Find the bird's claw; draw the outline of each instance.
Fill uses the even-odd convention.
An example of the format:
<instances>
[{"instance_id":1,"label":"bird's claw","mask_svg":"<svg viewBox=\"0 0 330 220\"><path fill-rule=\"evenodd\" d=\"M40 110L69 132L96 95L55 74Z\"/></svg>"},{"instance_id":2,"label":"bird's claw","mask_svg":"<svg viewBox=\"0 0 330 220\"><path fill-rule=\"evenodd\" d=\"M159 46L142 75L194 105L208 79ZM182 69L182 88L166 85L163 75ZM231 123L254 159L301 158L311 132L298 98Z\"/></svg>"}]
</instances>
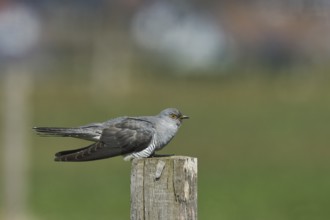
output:
<instances>
[{"instance_id":1,"label":"bird's claw","mask_svg":"<svg viewBox=\"0 0 330 220\"><path fill-rule=\"evenodd\" d=\"M153 154L152 156L151 154L149 158L156 157L170 157L176 155L174 154Z\"/></svg>"}]
</instances>

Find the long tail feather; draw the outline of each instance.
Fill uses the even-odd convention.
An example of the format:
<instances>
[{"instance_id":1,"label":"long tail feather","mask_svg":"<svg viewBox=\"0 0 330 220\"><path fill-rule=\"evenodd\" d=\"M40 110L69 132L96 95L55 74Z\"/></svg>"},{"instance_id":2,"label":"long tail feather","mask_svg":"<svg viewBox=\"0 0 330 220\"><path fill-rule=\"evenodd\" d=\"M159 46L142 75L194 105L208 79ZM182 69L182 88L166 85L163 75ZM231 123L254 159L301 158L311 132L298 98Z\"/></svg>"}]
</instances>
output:
<instances>
[{"instance_id":1,"label":"long tail feather","mask_svg":"<svg viewBox=\"0 0 330 220\"><path fill-rule=\"evenodd\" d=\"M38 135L45 136L69 136L74 134L77 133L77 129L72 128L68 128L50 127L35 127L33 128L37 133Z\"/></svg>"},{"instance_id":2,"label":"long tail feather","mask_svg":"<svg viewBox=\"0 0 330 220\"><path fill-rule=\"evenodd\" d=\"M77 128L70 128L52 127L36 127L32 128L37 132L37 134L41 136L60 137L71 137L84 139L93 141L98 140L98 139L100 135L97 131L89 129Z\"/></svg>"}]
</instances>

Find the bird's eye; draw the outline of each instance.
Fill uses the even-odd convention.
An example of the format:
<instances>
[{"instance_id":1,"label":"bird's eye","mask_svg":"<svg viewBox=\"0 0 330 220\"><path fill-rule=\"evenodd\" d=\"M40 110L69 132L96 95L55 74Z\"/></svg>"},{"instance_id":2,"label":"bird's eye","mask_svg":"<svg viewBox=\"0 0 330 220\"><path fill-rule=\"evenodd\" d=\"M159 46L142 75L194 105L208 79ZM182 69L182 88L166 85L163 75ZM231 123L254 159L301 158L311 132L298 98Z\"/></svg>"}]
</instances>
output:
<instances>
[{"instance_id":1,"label":"bird's eye","mask_svg":"<svg viewBox=\"0 0 330 220\"><path fill-rule=\"evenodd\" d=\"M173 119L177 119L177 115L175 114L170 114L170 117Z\"/></svg>"}]
</instances>

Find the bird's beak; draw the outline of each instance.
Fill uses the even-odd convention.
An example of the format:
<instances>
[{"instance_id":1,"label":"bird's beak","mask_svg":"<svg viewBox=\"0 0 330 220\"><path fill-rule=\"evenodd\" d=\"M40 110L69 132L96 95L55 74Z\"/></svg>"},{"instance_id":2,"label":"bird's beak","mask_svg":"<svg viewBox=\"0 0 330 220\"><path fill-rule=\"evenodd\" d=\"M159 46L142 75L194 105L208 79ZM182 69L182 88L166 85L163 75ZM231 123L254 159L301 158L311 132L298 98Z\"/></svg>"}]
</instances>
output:
<instances>
[{"instance_id":1,"label":"bird's beak","mask_svg":"<svg viewBox=\"0 0 330 220\"><path fill-rule=\"evenodd\" d=\"M181 119L189 119L190 117L185 115L181 115L180 118Z\"/></svg>"}]
</instances>

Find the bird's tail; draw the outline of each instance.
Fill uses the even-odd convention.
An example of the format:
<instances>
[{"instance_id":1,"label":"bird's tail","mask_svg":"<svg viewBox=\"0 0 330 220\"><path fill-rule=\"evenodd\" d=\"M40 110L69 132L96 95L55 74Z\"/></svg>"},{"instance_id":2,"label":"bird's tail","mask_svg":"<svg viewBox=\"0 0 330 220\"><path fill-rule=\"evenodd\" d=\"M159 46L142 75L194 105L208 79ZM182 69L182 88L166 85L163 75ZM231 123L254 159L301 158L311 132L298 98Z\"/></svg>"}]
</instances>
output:
<instances>
[{"instance_id":1,"label":"bird's tail","mask_svg":"<svg viewBox=\"0 0 330 220\"><path fill-rule=\"evenodd\" d=\"M52 127L35 127L33 128L37 133L38 135L43 136L63 137L69 137L84 138L84 136L88 137L90 136L88 132L86 130L79 128L70 128Z\"/></svg>"}]
</instances>

